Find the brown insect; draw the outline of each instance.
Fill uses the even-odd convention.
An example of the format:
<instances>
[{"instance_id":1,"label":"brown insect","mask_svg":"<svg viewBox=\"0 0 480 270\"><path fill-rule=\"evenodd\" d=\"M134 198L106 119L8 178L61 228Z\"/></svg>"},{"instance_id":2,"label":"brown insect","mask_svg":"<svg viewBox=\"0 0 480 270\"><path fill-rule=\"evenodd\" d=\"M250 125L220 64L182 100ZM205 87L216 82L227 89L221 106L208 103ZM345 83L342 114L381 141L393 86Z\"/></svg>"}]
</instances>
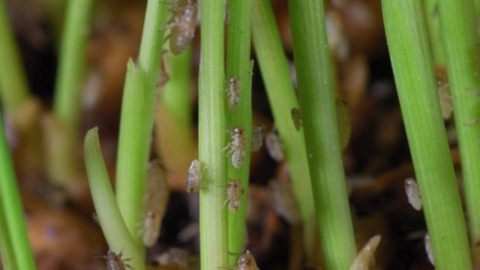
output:
<instances>
[{"instance_id":1,"label":"brown insect","mask_svg":"<svg viewBox=\"0 0 480 270\"><path fill-rule=\"evenodd\" d=\"M227 149L231 149L227 152L227 156L232 154L232 159L231 157L232 164L235 168L239 169L243 164L244 159L246 155L246 136L244 128L241 126L236 126L233 131L234 132L230 131L231 142L227 144L227 146L220 151L224 151Z\"/></svg>"},{"instance_id":2,"label":"brown insect","mask_svg":"<svg viewBox=\"0 0 480 270\"><path fill-rule=\"evenodd\" d=\"M224 203L223 204L222 208L224 208L228 202L229 210L233 212L237 212L240 205L240 199L244 192L243 188L241 186L240 179L230 179L228 184L227 187L227 197Z\"/></svg>"},{"instance_id":3,"label":"brown insect","mask_svg":"<svg viewBox=\"0 0 480 270\"><path fill-rule=\"evenodd\" d=\"M116 253L109 250L106 255L102 258L106 259L107 265L107 270L126 270L127 268L131 269L133 268L129 265L125 263L130 260L132 260L130 258L126 259L122 259L123 253L122 255L123 250L118 253L118 256Z\"/></svg>"},{"instance_id":4,"label":"brown insect","mask_svg":"<svg viewBox=\"0 0 480 270\"><path fill-rule=\"evenodd\" d=\"M235 270L259 270L259 269L256 263L255 259L248 249L245 253L240 256L237 262L237 264L235 268Z\"/></svg>"},{"instance_id":5,"label":"brown insect","mask_svg":"<svg viewBox=\"0 0 480 270\"><path fill-rule=\"evenodd\" d=\"M195 159L196 160L193 160L189 168L188 172L188 176L186 180L186 191L187 193L198 192L201 186L202 182L202 169L201 164L199 160Z\"/></svg>"},{"instance_id":6,"label":"brown insect","mask_svg":"<svg viewBox=\"0 0 480 270\"><path fill-rule=\"evenodd\" d=\"M167 204L169 199L170 191L166 182L165 171L158 160L154 160L149 163L148 172L147 189L144 201L146 208L146 210L143 222L143 227L141 231L143 242L145 246L150 247L154 245L158 239L161 227L161 223L166 211Z\"/></svg>"},{"instance_id":7,"label":"brown insect","mask_svg":"<svg viewBox=\"0 0 480 270\"><path fill-rule=\"evenodd\" d=\"M240 98L240 90L241 90L240 86L240 82L238 77L234 76L235 77L231 77L229 81L228 86L225 90L226 94L227 93L229 109L234 110L238 105Z\"/></svg>"},{"instance_id":8,"label":"brown insect","mask_svg":"<svg viewBox=\"0 0 480 270\"><path fill-rule=\"evenodd\" d=\"M297 108L292 108L291 112L291 116L295 126L296 130L299 131L303 125L302 119L301 117L301 113L299 109Z\"/></svg>"},{"instance_id":9,"label":"brown insect","mask_svg":"<svg viewBox=\"0 0 480 270\"><path fill-rule=\"evenodd\" d=\"M276 129L274 128L266 135L265 142L266 148L269 154L275 161L280 162L284 159L284 155L283 148L281 141L277 133L276 134Z\"/></svg>"},{"instance_id":10,"label":"brown insect","mask_svg":"<svg viewBox=\"0 0 480 270\"><path fill-rule=\"evenodd\" d=\"M252 136L252 151L256 152L259 151L259 150L263 144L263 142L265 134L265 128L261 125L257 126L256 125L253 129Z\"/></svg>"},{"instance_id":11,"label":"brown insect","mask_svg":"<svg viewBox=\"0 0 480 270\"><path fill-rule=\"evenodd\" d=\"M185 50L195 36L195 32L197 20L198 9L196 0L177 0L171 4L170 9L172 16L165 26L161 30L171 29L170 34L164 40L170 39L170 49L173 54L179 54Z\"/></svg>"}]
</instances>

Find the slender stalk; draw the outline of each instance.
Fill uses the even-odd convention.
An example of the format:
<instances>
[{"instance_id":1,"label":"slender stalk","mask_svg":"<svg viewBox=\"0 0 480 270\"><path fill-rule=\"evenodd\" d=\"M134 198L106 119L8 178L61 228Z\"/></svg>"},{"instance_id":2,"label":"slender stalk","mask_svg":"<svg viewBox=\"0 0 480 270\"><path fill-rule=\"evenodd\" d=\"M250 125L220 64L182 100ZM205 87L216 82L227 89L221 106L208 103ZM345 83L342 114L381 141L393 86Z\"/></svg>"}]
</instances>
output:
<instances>
[{"instance_id":1,"label":"slender stalk","mask_svg":"<svg viewBox=\"0 0 480 270\"><path fill-rule=\"evenodd\" d=\"M88 39L89 31L90 18L93 0L78 0L68 2L65 26L60 51L58 72L55 89L54 106L54 113L56 117L62 124L67 126L72 132L76 132L79 124L81 111L81 99L82 85L85 77L86 59L86 48Z\"/></svg>"},{"instance_id":2,"label":"slender stalk","mask_svg":"<svg viewBox=\"0 0 480 270\"><path fill-rule=\"evenodd\" d=\"M1 269L9 270L18 269L18 266L16 264L15 254L13 248L12 241L11 241L6 222L4 222L6 219L4 212L5 207L0 199L0 258L2 263L0 267L4 267Z\"/></svg>"},{"instance_id":3,"label":"slender stalk","mask_svg":"<svg viewBox=\"0 0 480 270\"><path fill-rule=\"evenodd\" d=\"M220 150L226 146L225 117L224 74L224 0L202 0L200 5L202 17L201 26L201 55L199 81L199 159L206 167L203 180L209 186L200 190L200 238L204 240L200 242L201 269L217 269L228 266L227 225L227 209L222 207L225 197L225 187L227 183L226 162L225 154Z\"/></svg>"},{"instance_id":4,"label":"slender stalk","mask_svg":"<svg viewBox=\"0 0 480 270\"><path fill-rule=\"evenodd\" d=\"M438 0L423 0L424 10L424 14L426 21L426 26L427 26L433 60L435 65L441 65L441 66L445 65L445 54L442 45L441 35L440 31L438 15Z\"/></svg>"},{"instance_id":5,"label":"slender stalk","mask_svg":"<svg viewBox=\"0 0 480 270\"><path fill-rule=\"evenodd\" d=\"M252 31L252 36L255 49L264 81L277 128L280 134L285 152L285 156L291 172L294 189L299 202L300 210L304 228L304 233L303 237L306 251L311 257L314 246L314 214L313 194L311 188L306 149L303 134L303 130L297 131L291 117L291 112L292 108L298 108L298 104L292 84L289 71L287 60L284 53L279 34L275 21L273 11L269 0L253 0Z\"/></svg>"},{"instance_id":6,"label":"slender stalk","mask_svg":"<svg viewBox=\"0 0 480 270\"><path fill-rule=\"evenodd\" d=\"M146 269L142 254L138 249L127 228L118 209L112 187L111 186L107 170L103 158L98 133L98 128L96 127L89 130L85 136L84 147L85 164L91 192L97 216L104 235L109 245L110 250L118 254L121 250L125 258L131 258L129 263L133 269L140 270Z\"/></svg>"},{"instance_id":7,"label":"slender stalk","mask_svg":"<svg viewBox=\"0 0 480 270\"><path fill-rule=\"evenodd\" d=\"M196 155L196 146L193 137L191 111L192 113L191 98L191 79L192 51L191 47L178 56L168 53L165 58L166 68L170 78L161 91L160 105L157 107L155 124L156 148L161 157L165 167L172 173L179 172L186 173L191 161ZM187 177L184 174L183 178Z\"/></svg>"},{"instance_id":8,"label":"slender stalk","mask_svg":"<svg viewBox=\"0 0 480 270\"><path fill-rule=\"evenodd\" d=\"M228 179L240 179L242 188L247 192L241 198L240 206L238 212L228 212L228 250L234 256L229 256L229 264L233 265L239 256L234 254L240 254L244 252L245 243L246 221L246 209L251 156L252 124L251 69L250 59L251 37L251 14L252 0L246 0L242 1L229 1L228 12L227 18L228 22L227 56L226 75L226 82L233 77L239 78L240 90L239 103L237 108L233 110L227 109L227 122L228 127L233 128L240 125L244 128L247 139L246 156L243 164L240 169L233 167L232 162L228 162ZM227 103L229 98L224 98Z\"/></svg>"},{"instance_id":9,"label":"slender stalk","mask_svg":"<svg viewBox=\"0 0 480 270\"><path fill-rule=\"evenodd\" d=\"M383 11L387 37L395 79L416 175L421 192L425 216L435 259L435 269L472 269L466 227L457 184L439 103L434 101L438 101L438 96L426 29L421 2L414 0L383 0Z\"/></svg>"},{"instance_id":10,"label":"slender stalk","mask_svg":"<svg viewBox=\"0 0 480 270\"><path fill-rule=\"evenodd\" d=\"M478 62L480 55L480 45L478 38L474 4L472 0L458 0L451 1L439 0L439 7L440 25L442 33L443 48L446 53L446 60L448 75L452 96L457 135L459 143L462 165L462 171L471 240L476 244L480 239L480 168L477 162L480 158L480 124L466 124L480 117L480 80L478 76L480 69ZM472 90L478 92L473 94Z\"/></svg>"},{"instance_id":11,"label":"slender stalk","mask_svg":"<svg viewBox=\"0 0 480 270\"><path fill-rule=\"evenodd\" d=\"M13 258L9 258L11 263L19 269L32 270L36 269L34 257L29 241L25 222L25 218L18 186L13 163L9 151L8 144L6 139L4 126L2 121L0 121L0 198L4 219L0 220L1 227L5 228L6 226L12 250L9 250L8 253L13 254ZM4 118L0 113L0 119Z\"/></svg>"},{"instance_id":12,"label":"slender stalk","mask_svg":"<svg viewBox=\"0 0 480 270\"><path fill-rule=\"evenodd\" d=\"M318 227L325 263L326 269L348 269L356 256L356 247L345 179L343 168L339 134L334 96L333 78L326 31L324 3L314 0L305 0L301 1L289 0L289 7L292 29L294 54L303 124L309 164Z\"/></svg>"},{"instance_id":13,"label":"slender stalk","mask_svg":"<svg viewBox=\"0 0 480 270\"><path fill-rule=\"evenodd\" d=\"M6 0L0 0L0 60L0 97L6 114L10 115L14 114L16 109L28 98L29 92L29 87L25 72L22 66L22 60L15 39L13 31L10 26L7 11Z\"/></svg>"},{"instance_id":14,"label":"slender stalk","mask_svg":"<svg viewBox=\"0 0 480 270\"><path fill-rule=\"evenodd\" d=\"M121 117L116 175L116 186L117 202L124 221L131 235L138 246L142 246L140 236L138 232L141 221L140 213L144 213L143 198L145 194L148 158L151 145L156 99L156 85L159 72L163 39L163 32L158 30L166 23L167 4L156 0L148 0L140 51L137 66L131 60L127 66L127 76L124 90Z\"/></svg>"}]
</instances>

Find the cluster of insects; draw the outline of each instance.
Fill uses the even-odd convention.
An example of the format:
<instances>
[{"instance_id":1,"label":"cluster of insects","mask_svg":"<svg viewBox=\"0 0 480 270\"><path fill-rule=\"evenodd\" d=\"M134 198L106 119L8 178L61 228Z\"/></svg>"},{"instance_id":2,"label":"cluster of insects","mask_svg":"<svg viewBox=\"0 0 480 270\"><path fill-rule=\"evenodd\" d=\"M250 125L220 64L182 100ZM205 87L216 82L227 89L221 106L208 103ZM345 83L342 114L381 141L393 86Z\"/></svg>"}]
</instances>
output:
<instances>
[{"instance_id":1,"label":"cluster of insects","mask_svg":"<svg viewBox=\"0 0 480 270\"><path fill-rule=\"evenodd\" d=\"M196 24L197 22L198 8L196 0L177 0L171 4L170 9L172 16L165 26L161 30L163 31L169 29L171 30L169 34L164 40L169 40L170 49L173 54L179 54L185 50L193 39L195 35Z\"/></svg>"},{"instance_id":2,"label":"cluster of insects","mask_svg":"<svg viewBox=\"0 0 480 270\"><path fill-rule=\"evenodd\" d=\"M227 197L222 207L223 208L228 204L229 210L233 212L237 212L240 205L240 199L244 192L239 179L230 179L226 189Z\"/></svg>"},{"instance_id":3,"label":"cluster of insects","mask_svg":"<svg viewBox=\"0 0 480 270\"><path fill-rule=\"evenodd\" d=\"M150 162L148 169L147 190L144 200L146 210L143 222L143 227L141 231L143 244L148 247L152 246L157 242L161 227L161 223L166 212L168 202L170 193L164 172L164 170L158 160L154 160Z\"/></svg>"},{"instance_id":4,"label":"cluster of insects","mask_svg":"<svg viewBox=\"0 0 480 270\"><path fill-rule=\"evenodd\" d=\"M107 266L107 270L126 270L127 268L132 269L132 267L126 263L127 261L131 260L130 258L126 259L122 259L123 254L121 253L124 251L119 251L121 252L117 254L114 252L109 250L106 255L102 256L106 261Z\"/></svg>"},{"instance_id":5,"label":"cluster of insects","mask_svg":"<svg viewBox=\"0 0 480 270\"><path fill-rule=\"evenodd\" d=\"M413 178L407 178L405 181L405 190L408 200L411 205L415 210L420 211L422 208L422 202L419 189L417 184Z\"/></svg>"}]
</instances>

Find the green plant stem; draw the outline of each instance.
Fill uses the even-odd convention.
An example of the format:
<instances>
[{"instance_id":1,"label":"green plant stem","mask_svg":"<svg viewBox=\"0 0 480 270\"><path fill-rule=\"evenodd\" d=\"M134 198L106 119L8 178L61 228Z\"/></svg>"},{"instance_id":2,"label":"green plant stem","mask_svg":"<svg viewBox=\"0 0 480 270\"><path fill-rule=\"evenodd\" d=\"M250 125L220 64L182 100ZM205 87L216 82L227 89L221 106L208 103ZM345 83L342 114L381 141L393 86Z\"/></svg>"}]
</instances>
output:
<instances>
[{"instance_id":1,"label":"green plant stem","mask_svg":"<svg viewBox=\"0 0 480 270\"><path fill-rule=\"evenodd\" d=\"M441 34L440 32L438 16L438 0L423 0L424 6L424 14L426 21L426 26L427 26L430 43L431 50L434 64L436 65L445 66L445 57L444 50L442 46Z\"/></svg>"},{"instance_id":2,"label":"green plant stem","mask_svg":"<svg viewBox=\"0 0 480 270\"><path fill-rule=\"evenodd\" d=\"M228 14L228 35L227 44L226 79L227 85L229 79L235 76L239 78L240 86L240 97L238 106L235 110L230 110L227 105L227 122L228 127L243 126L247 139L246 156L240 169L233 167L232 162L227 162L228 166L228 179L240 179L242 188L245 190L245 195L241 197L240 209L236 212L228 211L228 238L229 252L234 255L229 257L229 264L233 265L239 257L234 254L240 254L244 252L245 243L246 221L246 209L251 156L252 124L252 110L251 81L252 73L250 61L251 37L251 14L252 0L246 0L242 1L229 1ZM228 103L228 98L223 99Z\"/></svg>"},{"instance_id":3,"label":"green plant stem","mask_svg":"<svg viewBox=\"0 0 480 270\"><path fill-rule=\"evenodd\" d=\"M252 27L252 36L254 45L263 79L266 85L267 93L277 127L281 137L286 159L289 164L294 190L299 202L300 209L304 230L304 234L303 239L306 250L309 256L313 256L314 240L314 221L315 217L313 199L313 194L311 188L307 157L304 138L303 134L303 130L297 131L291 117L291 108L298 108L298 104L292 84L286 57L284 53L279 33L276 25L272 8L269 0L253 0Z\"/></svg>"},{"instance_id":4,"label":"green plant stem","mask_svg":"<svg viewBox=\"0 0 480 270\"><path fill-rule=\"evenodd\" d=\"M142 246L141 239L138 232L141 221L141 215L144 211L143 198L145 194L148 158L150 152L156 100L156 84L159 73L163 38L163 32L159 30L166 22L167 5L157 0L148 0L140 51L137 66L131 60L127 65L127 76L123 96L116 173L116 188L117 202L122 216L131 235L138 246Z\"/></svg>"},{"instance_id":5,"label":"green plant stem","mask_svg":"<svg viewBox=\"0 0 480 270\"><path fill-rule=\"evenodd\" d=\"M423 14L421 2L414 0L383 0L383 11L388 44L399 98L416 175L422 198L427 226L430 236L435 262L436 269L472 269L466 227L457 184L440 107L436 84Z\"/></svg>"},{"instance_id":6,"label":"green plant stem","mask_svg":"<svg viewBox=\"0 0 480 270\"><path fill-rule=\"evenodd\" d=\"M91 12L93 0L79 0L68 2L65 26L60 51L58 72L55 89L54 106L54 113L56 117L62 124L67 126L72 132L76 132L79 124L81 112L81 102L82 85L85 77L86 59L86 53L89 31Z\"/></svg>"},{"instance_id":7,"label":"green plant stem","mask_svg":"<svg viewBox=\"0 0 480 270\"><path fill-rule=\"evenodd\" d=\"M226 146L225 115L224 70L224 0L202 0L200 6L200 13L209 16L202 16L201 25L201 55L199 81L199 161L206 166L202 181L206 181L206 187L200 190L200 238L204 240L200 242L201 269L217 269L228 266L227 223L227 208L221 208L225 198L225 189L227 182L227 176L225 152L220 151Z\"/></svg>"},{"instance_id":8,"label":"green plant stem","mask_svg":"<svg viewBox=\"0 0 480 270\"><path fill-rule=\"evenodd\" d=\"M304 129L305 141L308 146L307 151L318 227L326 269L349 269L356 256L356 247L345 179L343 168L339 134L334 96L333 78L326 31L324 3L314 0L289 0L289 7L291 19L295 63L299 90L299 95Z\"/></svg>"},{"instance_id":9,"label":"green plant stem","mask_svg":"<svg viewBox=\"0 0 480 270\"><path fill-rule=\"evenodd\" d=\"M29 88L25 72L22 65L22 60L15 39L13 31L9 23L8 15L7 11L6 0L0 0L0 63L0 96L6 115L12 115L28 97L29 93Z\"/></svg>"},{"instance_id":10,"label":"green plant stem","mask_svg":"<svg viewBox=\"0 0 480 270\"><path fill-rule=\"evenodd\" d=\"M3 124L3 121L0 121L0 198L4 219L0 220L1 227L7 228L8 235L12 250L7 251L11 256L13 253L13 258L9 257L11 264L18 267L17 269L28 270L36 270L34 256L29 242L25 220L24 212L22 206L20 194L14 169L14 165L10 155ZM0 119L3 119L1 113L0 115ZM9 248L8 246L4 248Z\"/></svg>"},{"instance_id":11,"label":"green plant stem","mask_svg":"<svg viewBox=\"0 0 480 270\"><path fill-rule=\"evenodd\" d=\"M13 251L13 247L12 242L8 234L7 223L3 209L3 207L0 207L0 255L1 263L0 267L4 267L1 269L9 270L13 270L18 269L15 259L15 254ZM0 197L0 201L4 201L1 199Z\"/></svg>"},{"instance_id":12,"label":"green plant stem","mask_svg":"<svg viewBox=\"0 0 480 270\"><path fill-rule=\"evenodd\" d=\"M161 90L160 106L157 106L155 128L156 148L161 157L164 164L168 171L180 171L186 173L191 161L196 155L196 146L194 140L192 130L191 83L192 49L191 46L179 55L174 55L168 52L165 58L167 72L170 78ZM170 153L176 153L174 156Z\"/></svg>"},{"instance_id":13,"label":"green plant stem","mask_svg":"<svg viewBox=\"0 0 480 270\"><path fill-rule=\"evenodd\" d=\"M4 212L5 207L0 199L0 255L1 263L0 267L4 267L1 269L10 270L18 269L18 266L16 265L15 254L13 248L12 241L11 241L6 222L2 222L6 220Z\"/></svg>"},{"instance_id":14,"label":"green plant stem","mask_svg":"<svg viewBox=\"0 0 480 270\"><path fill-rule=\"evenodd\" d=\"M480 167L477 162L480 158L480 124L471 125L467 123L480 117L480 98L470 91L478 91L477 95L480 95L480 78L474 74L480 74L480 66L477 61L480 56L480 44L478 40L474 3L470 0L439 0L439 9L440 23L446 60L450 89L452 96L457 135L459 143L461 158L462 171L468 217L471 241L477 243L480 239Z\"/></svg>"},{"instance_id":15,"label":"green plant stem","mask_svg":"<svg viewBox=\"0 0 480 270\"><path fill-rule=\"evenodd\" d=\"M98 133L98 128L96 127L89 130L85 136L84 147L85 164L91 192L97 216L104 235L109 245L110 250L117 254L122 251L124 258L132 258L128 263L131 265L132 269L141 270L146 270L142 253L137 248L123 220L116 203L115 196L112 189L106 167L103 158Z\"/></svg>"}]
</instances>

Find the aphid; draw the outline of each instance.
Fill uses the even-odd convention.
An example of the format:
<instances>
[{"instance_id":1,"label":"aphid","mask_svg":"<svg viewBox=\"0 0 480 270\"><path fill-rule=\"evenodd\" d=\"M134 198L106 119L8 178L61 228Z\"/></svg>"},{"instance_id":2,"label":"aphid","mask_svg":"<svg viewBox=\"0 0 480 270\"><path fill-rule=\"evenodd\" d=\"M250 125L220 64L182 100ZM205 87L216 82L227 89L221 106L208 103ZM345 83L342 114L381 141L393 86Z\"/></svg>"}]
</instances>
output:
<instances>
[{"instance_id":1,"label":"aphid","mask_svg":"<svg viewBox=\"0 0 480 270\"><path fill-rule=\"evenodd\" d=\"M154 160L149 163L148 172L147 189L144 201L146 208L146 210L143 222L142 239L145 246L150 247L154 245L158 239L161 228L161 223L165 214L170 193L164 173L165 172L158 160Z\"/></svg>"},{"instance_id":2,"label":"aphid","mask_svg":"<svg viewBox=\"0 0 480 270\"><path fill-rule=\"evenodd\" d=\"M265 142L266 148L269 154L275 161L280 162L284 159L284 155L283 148L282 144L278 135L275 128L274 128L267 134L265 138Z\"/></svg>"},{"instance_id":3,"label":"aphid","mask_svg":"<svg viewBox=\"0 0 480 270\"><path fill-rule=\"evenodd\" d=\"M381 235L377 235L372 237L362 249L357 256L350 268L350 270L368 270L375 263L374 254L379 244L381 239Z\"/></svg>"},{"instance_id":4,"label":"aphid","mask_svg":"<svg viewBox=\"0 0 480 270\"><path fill-rule=\"evenodd\" d=\"M170 49L173 54L179 54L186 49L189 44L192 40L195 35L196 26L198 9L196 0L177 0L171 4L170 9L172 13L172 16L168 22L161 30L171 29L170 34L164 40L170 39Z\"/></svg>"},{"instance_id":5,"label":"aphid","mask_svg":"<svg viewBox=\"0 0 480 270\"><path fill-rule=\"evenodd\" d=\"M408 198L408 200L411 205L415 210L420 211L422 207L422 202L419 189L417 184L413 178L407 178L405 181L405 191Z\"/></svg>"},{"instance_id":6,"label":"aphid","mask_svg":"<svg viewBox=\"0 0 480 270\"><path fill-rule=\"evenodd\" d=\"M186 180L186 191L187 193L198 192L201 186L202 182L202 169L200 161L199 162L197 159L193 160L189 168L188 172L188 176Z\"/></svg>"},{"instance_id":7,"label":"aphid","mask_svg":"<svg viewBox=\"0 0 480 270\"><path fill-rule=\"evenodd\" d=\"M434 260L433 251L432 253L431 245L430 241L429 234L427 233L424 238L425 249L427 254L427 256L429 260L432 265L435 265Z\"/></svg>"},{"instance_id":8,"label":"aphid","mask_svg":"<svg viewBox=\"0 0 480 270\"><path fill-rule=\"evenodd\" d=\"M302 119L301 117L301 113L299 109L297 108L292 108L291 112L291 116L295 126L296 130L299 131L303 125Z\"/></svg>"},{"instance_id":9,"label":"aphid","mask_svg":"<svg viewBox=\"0 0 480 270\"><path fill-rule=\"evenodd\" d=\"M290 183L284 182L280 182L274 179L268 183L268 189L272 201L272 205L275 210L279 216L283 218L290 224L297 224L301 221L298 203L294 194Z\"/></svg>"},{"instance_id":10,"label":"aphid","mask_svg":"<svg viewBox=\"0 0 480 270\"><path fill-rule=\"evenodd\" d=\"M129 265L125 263L130 260L132 259L130 258L126 259L122 259L123 253L122 255L123 250L117 255L116 253L109 250L106 255L103 256L104 259L106 259L107 266L107 270L126 270L127 268L131 269L133 268Z\"/></svg>"},{"instance_id":11,"label":"aphid","mask_svg":"<svg viewBox=\"0 0 480 270\"><path fill-rule=\"evenodd\" d=\"M261 125L257 126L256 125L253 129L252 136L252 151L256 152L259 151L259 150L263 144L263 142L265 134L265 128Z\"/></svg>"},{"instance_id":12,"label":"aphid","mask_svg":"<svg viewBox=\"0 0 480 270\"><path fill-rule=\"evenodd\" d=\"M227 146L220 151L224 151L229 148L231 149L227 152L227 156L231 154L232 154L232 159L231 157L232 164L235 168L239 169L243 164L244 159L246 155L246 137L244 128L242 126L238 126L234 128L233 132L229 131L230 132L231 142L227 144Z\"/></svg>"},{"instance_id":13,"label":"aphid","mask_svg":"<svg viewBox=\"0 0 480 270\"><path fill-rule=\"evenodd\" d=\"M227 188L226 193L227 191L227 197L222 207L222 208L226 206L227 202L228 203L229 209L230 211L235 212L237 211L240 205L241 200L240 202L241 197L244 192L239 179L230 179Z\"/></svg>"},{"instance_id":14,"label":"aphid","mask_svg":"<svg viewBox=\"0 0 480 270\"><path fill-rule=\"evenodd\" d=\"M238 105L240 98L240 90L241 90L240 86L240 82L238 77L234 76L229 79L228 87L225 90L226 94L227 93L229 109L234 110Z\"/></svg>"},{"instance_id":15,"label":"aphid","mask_svg":"<svg viewBox=\"0 0 480 270\"><path fill-rule=\"evenodd\" d=\"M259 270L259 268L257 266L255 259L248 249L244 254L241 255L237 261L237 266L236 264L235 270Z\"/></svg>"}]
</instances>

